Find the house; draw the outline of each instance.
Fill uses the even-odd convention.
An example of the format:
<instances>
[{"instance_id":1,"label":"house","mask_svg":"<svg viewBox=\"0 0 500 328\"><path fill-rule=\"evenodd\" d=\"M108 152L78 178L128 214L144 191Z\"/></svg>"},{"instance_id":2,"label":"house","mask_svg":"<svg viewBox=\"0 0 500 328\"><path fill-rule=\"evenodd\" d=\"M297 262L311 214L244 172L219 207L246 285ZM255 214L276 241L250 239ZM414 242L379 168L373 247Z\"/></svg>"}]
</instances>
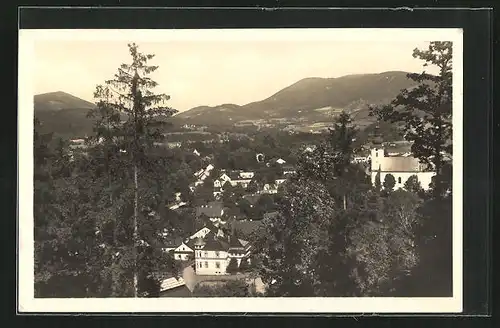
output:
<instances>
[{"instance_id":1,"label":"house","mask_svg":"<svg viewBox=\"0 0 500 328\"><path fill-rule=\"evenodd\" d=\"M204 169L202 169L198 171L195 173L195 177L198 178L199 181L204 181L210 174L210 173L214 168L215 167L211 164L210 164Z\"/></svg>"},{"instance_id":2,"label":"house","mask_svg":"<svg viewBox=\"0 0 500 328\"><path fill-rule=\"evenodd\" d=\"M235 171L231 171L227 172L224 171L214 182L214 188L222 188L226 182L229 182L233 187L239 185L243 187L243 188L247 188L252 179L254 175L254 172Z\"/></svg>"},{"instance_id":3,"label":"house","mask_svg":"<svg viewBox=\"0 0 500 328\"><path fill-rule=\"evenodd\" d=\"M353 164L354 163L365 163L369 161L369 157L367 156L357 156L352 159Z\"/></svg>"},{"instance_id":4,"label":"house","mask_svg":"<svg viewBox=\"0 0 500 328\"><path fill-rule=\"evenodd\" d=\"M183 242L183 238L180 237L170 238L167 237L162 248L163 251L165 252L169 252L173 251L179 247Z\"/></svg>"},{"instance_id":5,"label":"house","mask_svg":"<svg viewBox=\"0 0 500 328\"><path fill-rule=\"evenodd\" d=\"M250 171L246 172L242 171L244 172L240 172L239 176L243 179L252 179L254 177L255 173Z\"/></svg>"},{"instance_id":6,"label":"house","mask_svg":"<svg viewBox=\"0 0 500 328\"><path fill-rule=\"evenodd\" d=\"M386 175L391 174L395 179L395 189L403 188L405 183L411 175L416 175L423 189L429 189L429 187L435 172L431 171L427 171L425 165L421 164L417 158L410 156L399 155L395 156L391 156L382 148L373 148L371 151L371 178L372 184L375 184L376 177L379 172L380 176L380 181L382 185Z\"/></svg>"},{"instance_id":7,"label":"house","mask_svg":"<svg viewBox=\"0 0 500 328\"><path fill-rule=\"evenodd\" d=\"M192 239L188 239L184 241L173 251L174 257L174 259L183 261L187 261L192 259L193 258L194 248L194 244Z\"/></svg>"},{"instance_id":8,"label":"house","mask_svg":"<svg viewBox=\"0 0 500 328\"><path fill-rule=\"evenodd\" d=\"M277 185L275 184L265 184L262 191L260 192L263 193L276 194L278 191Z\"/></svg>"},{"instance_id":9,"label":"house","mask_svg":"<svg viewBox=\"0 0 500 328\"><path fill-rule=\"evenodd\" d=\"M291 165L283 165L282 168L283 173L283 177L284 177L295 174L296 172L295 168Z\"/></svg>"},{"instance_id":10,"label":"house","mask_svg":"<svg viewBox=\"0 0 500 328\"><path fill-rule=\"evenodd\" d=\"M199 238L194 242L195 254L195 270L197 275L227 275L227 267L232 258L236 259L238 267L241 263L241 261L248 261L253 246L247 241L231 236L226 237L221 233L215 234L212 232L203 238Z\"/></svg>"},{"instance_id":11,"label":"house","mask_svg":"<svg viewBox=\"0 0 500 328\"><path fill-rule=\"evenodd\" d=\"M280 164L281 165L286 163L286 161L280 158L277 160L276 159L276 163Z\"/></svg>"},{"instance_id":12,"label":"house","mask_svg":"<svg viewBox=\"0 0 500 328\"><path fill-rule=\"evenodd\" d=\"M196 208L196 217L201 217L199 216L204 215L212 222L216 222L220 223L223 215L224 214L224 210L223 203L218 201L213 201L215 202L210 202L206 205L202 205Z\"/></svg>"},{"instance_id":13,"label":"house","mask_svg":"<svg viewBox=\"0 0 500 328\"><path fill-rule=\"evenodd\" d=\"M195 156L200 156L201 154L195 149L193 152L193 154L197 155Z\"/></svg>"},{"instance_id":14,"label":"house","mask_svg":"<svg viewBox=\"0 0 500 328\"><path fill-rule=\"evenodd\" d=\"M182 142L167 142L167 147L171 149L176 148L180 148L182 144L180 143Z\"/></svg>"},{"instance_id":15,"label":"house","mask_svg":"<svg viewBox=\"0 0 500 328\"><path fill-rule=\"evenodd\" d=\"M222 187L226 182L230 182L231 184L231 179L228 174L227 175L224 171L218 178L214 180L214 188L222 188Z\"/></svg>"},{"instance_id":16,"label":"house","mask_svg":"<svg viewBox=\"0 0 500 328\"><path fill-rule=\"evenodd\" d=\"M259 220L255 221L242 220L240 221L235 221L234 223L234 227L235 231L236 231L244 236L246 236L250 235L255 232L259 229L263 227L263 221Z\"/></svg>"},{"instance_id":17,"label":"house","mask_svg":"<svg viewBox=\"0 0 500 328\"><path fill-rule=\"evenodd\" d=\"M189 239L204 238L205 238L206 235L211 232L217 233L218 231L218 229L212 222L208 221L207 222L203 222L203 226L200 228L193 234L189 237Z\"/></svg>"},{"instance_id":18,"label":"house","mask_svg":"<svg viewBox=\"0 0 500 328\"><path fill-rule=\"evenodd\" d=\"M278 187L287 180L282 178L280 179L276 179L275 182L276 186L278 186Z\"/></svg>"},{"instance_id":19,"label":"house","mask_svg":"<svg viewBox=\"0 0 500 328\"><path fill-rule=\"evenodd\" d=\"M248 184L251 182L251 178L248 178L249 174L249 172L235 171L230 171L229 174L230 182L233 187L239 185L244 188L247 188ZM244 175L241 174L244 173Z\"/></svg>"}]
</instances>

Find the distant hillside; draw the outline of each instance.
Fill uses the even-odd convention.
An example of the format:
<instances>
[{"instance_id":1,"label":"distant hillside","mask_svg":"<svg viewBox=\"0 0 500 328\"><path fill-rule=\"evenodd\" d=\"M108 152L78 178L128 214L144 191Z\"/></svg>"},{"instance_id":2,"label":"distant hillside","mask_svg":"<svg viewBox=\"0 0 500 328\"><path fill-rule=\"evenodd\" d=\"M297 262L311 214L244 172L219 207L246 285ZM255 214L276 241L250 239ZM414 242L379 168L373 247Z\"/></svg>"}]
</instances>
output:
<instances>
[{"instance_id":1,"label":"distant hillside","mask_svg":"<svg viewBox=\"0 0 500 328\"><path fill-rule=\"evenodd\" d=\"M95 107L95 104L79 98L67 93L60 91L56 91L58 92L53 92L36 95L34 97L34 105L36 111L56 111L64 109L90 109Z\"/></svg>"},{"instance_id":2,"label":"distant hillside","mask_svg":"<svg viewBox=\"0 0 500 328\"><path fill-rule=\"evenodd\" d=\"M294 121L311 123L331 121L332 116L344 109L351 112L356 122L364 126L370 124L374 119L368 116L368 105L388 103L403 89L412 87L416 84L407 78L407 72L392 71L378 74L368 74L350 75L337 78L305 78L283 89L266 99L241 106L229 104L214 107L202 106L175 115L175 120L186 123L207 125L218 124L232 124L243 121L269 120Z\"/></svg>"},{"instance_id":3,"label":"distant hillside","mask_svg":"<svg viewBox=\"0 0 500 328\"><path fill-rule=\"evenodd\" d=\"M34 117L40 120L42 132L53 132L59 136L71 138L80 137L91 134L93 130L93 120L86 117L90 109L94 108L95 104L84 100L64 92L54 92L36 95L34 97Z\"/></svg>"}]
</instances>

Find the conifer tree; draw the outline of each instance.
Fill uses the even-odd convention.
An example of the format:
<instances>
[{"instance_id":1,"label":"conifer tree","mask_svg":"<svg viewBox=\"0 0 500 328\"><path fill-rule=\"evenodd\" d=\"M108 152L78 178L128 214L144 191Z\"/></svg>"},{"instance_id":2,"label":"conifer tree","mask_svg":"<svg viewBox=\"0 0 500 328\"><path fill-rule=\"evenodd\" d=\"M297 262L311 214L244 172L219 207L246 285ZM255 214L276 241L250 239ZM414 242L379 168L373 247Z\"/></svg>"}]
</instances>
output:
<instances>
[{"instance_id":1,"label":"conifer tree","mask_svg":"<svg viewBox=\"0 0 500 328\"><path fill-rule=\"evenodd\" d=\"M424 67L432 65L440 71L435 75L425 72L408 74L408 78L418 83L415 88L402 90L400 94L388 105L372 109L379 119L395 123L402 123L400 130L405 139L412 142L412 152L422 163L427 164L428 170L435 170L437 174L433 189L436 197L442 197L449 188L450 182L443 170L446 162L444 156L452 156L452 42L430 42L428 49L424 50L414 49L413 57L425 61Z\"/></svg>"},{"instance_id":2,"label":"conifer tree","mask_svg":"<svg viewBox=\"0 0 500 328\"><path fill-rule=\"evenodd\" d=\"M383 186L385 192L389 192L393 191L396 182L395 177L391 174L386 174L384 178Z\"/></svg>"},{"instance_id":3,"label":"conifer tree","mask_svg":"<svg viewBox=\"0 0 500 328\"><path fill-rule=\"evenodd\" d=\"M375 179L374 187L376 191L380 191L382 186L381 181L380 170L378 170L376 174Z\"/></svg>"},{"instance_id":4,"label":"conifer tree","mask_svg":"<svg viewBox=\"0 0 500 328\"><path fill-rule=\"evenodd\" d=\"M164 104L170 99L167 95L154 93L154 89L158 84L148 76L159 67L147 64L155 55L140 53L136 44L129 44L129 50L131 57L131 63L120 65L113 79L106 81L104 86L99 85L96 89L95 98L99 100L98 109L102 119L97 121L97 136L102 137L107 146L113 141L118 145L117 150L123 155L119 165L127 170L130 163L132 173L128 180L122 180L122 184L127 184L126 190L132 189L133 201L132 205L133 211L132 220L124 225L126 231L131 230L130 241L123 250L120 255L126 266L131 268L133 297L139 297L139 273L138 262L141 255L138 248L140 243L144 243L144 233L141 229L141 223L146 222L145 218L152 209L145 201L141 203L141 199L146 200L148 185L145 180L149 174L157 169L158 164L154 158L154 143L163 139L161 128L166 124L166 119L176 112ZM153 237L156 232L150 232L148 237ZM123 122L119 121L122 116L127 117ZM131 188L128 187L127 181L131 181ZM154 240L145 243L150 245ZM109 152L109 147L105 148Z\"/></svg>"}]
</instances>

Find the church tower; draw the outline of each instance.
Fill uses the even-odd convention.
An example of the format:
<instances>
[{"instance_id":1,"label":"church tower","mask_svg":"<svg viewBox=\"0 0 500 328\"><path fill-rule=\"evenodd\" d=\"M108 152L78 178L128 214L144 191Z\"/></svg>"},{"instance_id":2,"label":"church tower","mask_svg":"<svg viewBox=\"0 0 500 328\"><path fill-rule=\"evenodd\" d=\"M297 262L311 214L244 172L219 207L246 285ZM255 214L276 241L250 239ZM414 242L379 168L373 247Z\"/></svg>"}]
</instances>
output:
<instances>
[{"instance_id":1,"label":"church tower","mask_svg":"<svg viewBox=\"0 0 500 328\"><path fill-rule=\"evenodd\" d=\"M374 171L378 171L381 167L385 153L383 146L383 139L380 133L380 129L378 125L375 128L375 130L372 135L372 147L370 157L371 155L371 168L372 172Z\"/></svg>"}]
</instances>

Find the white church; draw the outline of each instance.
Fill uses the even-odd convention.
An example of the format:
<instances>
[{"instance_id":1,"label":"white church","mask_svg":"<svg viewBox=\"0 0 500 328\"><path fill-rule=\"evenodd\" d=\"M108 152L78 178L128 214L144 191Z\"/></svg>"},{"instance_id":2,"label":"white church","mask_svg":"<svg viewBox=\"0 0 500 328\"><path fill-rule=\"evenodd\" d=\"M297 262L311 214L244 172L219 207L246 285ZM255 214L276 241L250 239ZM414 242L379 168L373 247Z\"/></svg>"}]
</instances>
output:
<instances>
[{"instance_id":1,"label":"white church","mask_svg":"<svg viewBox=\"0 0 500 328\"><path fill-rule=\"evenodd\" d=\"M425 170L425 165L421 164L417 158L411 156L395 155L389 155L383 147L378 148L373 148L371 151L371 180L373 185L375 182L377 173L380 173L380 180L382 184L386 175L391 174L395 179L395 185L394 189L404 188L405 182L413 175L417 176L423 189L428 190L432 181L432 178L435 174L435 172Z\"/></svg>"}]
</instances>

